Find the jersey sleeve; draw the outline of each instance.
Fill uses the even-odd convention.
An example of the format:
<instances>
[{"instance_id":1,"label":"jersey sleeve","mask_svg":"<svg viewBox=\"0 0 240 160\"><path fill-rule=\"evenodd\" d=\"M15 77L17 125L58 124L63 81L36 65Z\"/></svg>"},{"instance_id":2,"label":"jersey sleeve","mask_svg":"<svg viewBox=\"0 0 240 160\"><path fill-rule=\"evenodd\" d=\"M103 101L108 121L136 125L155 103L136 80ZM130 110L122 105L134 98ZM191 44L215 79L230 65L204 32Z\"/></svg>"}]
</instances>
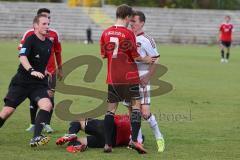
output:
<instances>
[{"instance_id":1,"label":"jersey sleeve","mask_svg":"<svg viewBox=\"0 0 240 160\"><path fill-rule=\"evenodd\" d=\"M58 34L56 34L56 39L54 39L54 48L56 60L58 67L58 68L61 67L62 63L62 57L61 53L62 51L61 42L60 42Z\"/></svg>"},{"instance_id":2,"label":"jersey sleeve","mask_svg":"<svg viewBox=\"0 0 240 160\"><path fill-rule=\"evenodd\" d=\"M18 46L18 47L19 52L22 47L27 38L34 33L33 29L26 31L23 36Z\"/></svg>"},{"instance_id":3,"label":"jersey sleeve","mask_svg":"<svg viewBox=\"0 0 240 160\"><path fill-rule=\"evenodd\" d=\"M23 44L19 52L19 56L29 56L31 52L32 44L32 37L28 37Z\"/></svg>"},{"instance_id":4,"label":"jersey sleeve","mask_svg":"<svg viewBox=\"0 0 240 160\"><path fill-rule=\"evenodd\" d=\"M101 55L102 57L106 57L105 49L104 36L104 31L101 36L100 43L100 45L101 49L100 47L101 51Z\"/></svg>"},{"instance_id":5,"label":"jersey sleeve","mask_svg":"<svg viewBox=\"0 0 240 160\"><path fill-rule=\"evenodd\" d=\"M131 54L133 58L136 58L140 56L137 50L136 38L134 34L132 33L130 33L131 40L132 44L132 50Z\"/></svg>"},{"instance_id":6,"label":"jersey sleeve","mask_svg":"<svg viewBox=\"0 0 240 160\"><path fill-rule=\"evenodd\" d=\"M222 23L219 27L219 31L222 31L223 27L223 25Z\"/></svg>"},{"instance_id":7,"label":"jersey sleeve","mask_svg":"<svg viewBox=\"0 0 240 160\"><path fill-rule=\"evenodd\" d=\"M159 54L157 50L155 41L152 39L149 40L148 38L145 42L146 43L142 43L142 46L146 52L148 56L152 56L151 57L155 56L159 56Z\"/></svg>"}]
</instances>

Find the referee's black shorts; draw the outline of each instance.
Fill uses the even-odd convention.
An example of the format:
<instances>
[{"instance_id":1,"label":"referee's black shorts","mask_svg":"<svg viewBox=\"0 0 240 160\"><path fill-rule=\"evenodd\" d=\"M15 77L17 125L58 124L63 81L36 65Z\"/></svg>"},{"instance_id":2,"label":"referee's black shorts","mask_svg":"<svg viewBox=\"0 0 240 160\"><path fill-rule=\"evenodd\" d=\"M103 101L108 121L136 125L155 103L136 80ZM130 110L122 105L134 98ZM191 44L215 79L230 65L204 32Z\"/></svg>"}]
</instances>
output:
<instances>
[{"instance_id":1,"label":"referee's black shorts","mask_svg":"<svg viewBox=\"0 0 240 160\"><path fill-rule=\"evenodd\" d=\"M5 106L16 108L27 98L29 98L31 102L37 103L40 99L45 98L49 98L48 91L47 93L48 87L47 85L39 84L32 84L24 85L18 84L11 82L9 86L8 92L5 98L4 97Z\"/></svg>"},{"instance_id":2,"label":"referee's black shorts","mask_svg":"<svg viewBox=\"0 0 240 160\"><path fill-rule=\"evenodd\" d=\"M111 103L115 103L120 102L124 100L129 101L136 99L141 99L139 91L139 84L123 85L110 85L109 83L108 88L108 102Z\"/></svg>"}]
</instances>

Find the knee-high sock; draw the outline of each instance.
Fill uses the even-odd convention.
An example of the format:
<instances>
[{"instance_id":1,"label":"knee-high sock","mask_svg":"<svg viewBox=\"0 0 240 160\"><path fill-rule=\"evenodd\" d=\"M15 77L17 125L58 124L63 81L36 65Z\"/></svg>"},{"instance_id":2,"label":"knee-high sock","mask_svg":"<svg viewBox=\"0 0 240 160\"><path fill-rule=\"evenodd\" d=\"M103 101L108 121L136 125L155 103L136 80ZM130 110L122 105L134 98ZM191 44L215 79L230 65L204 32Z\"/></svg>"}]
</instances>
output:
<instances>
[{"instance_id":1,"label":"knee-high sock","mask_svg":"<svg viewBox=\"0 0 240 160\"><path fill-rule=\"evenodd\" d=\"M226 59L229 59L230 53L227 53L226 55Z\"/></svg>"},{"instance_id":2,"label":"knee-high sock","mask_svg":"<svg viewBox=\"0 0 240 160\"><path fill-rule=\"evenodd\" d=\"M132 141L136 142L137 140L138 135L140 127L141 127L141 113L139 109L133 109L131 115L131 119L132 135Z\"/></svg>"},{"instance_id":3,"label":"knee-high sock","mask_svg":"<svg viewBox=\"0 0 240 160\"><path fill-rule=\"evenodd\" d=\"M31 124L35 125L33 124L35 124L36 116L38 108L38 107L34 102L30 102L30 112Z\"/></svg>"},{"instance_id":4,"label":"knee-high sock","mask_svg":"<svg viewBox=\"0 0 240 160\"><path fill-rule=\"evenodd\" d=\"M46 124L50 125L51 120L54 109L52 108L52 110L50 112L50 117L46 123ZM51 97L50 99L53 107L54 107L54 97Z\"/></svg>"},{"instance_id":5,"label":"knee-high sock","mask_svg":"<svg viewBox=\"0 0 240 160\"><path fill-rule=\"evenodd\" d=\"M76 121L74 121L70 123L70 125L68 133L71 134L76 134L80 131L81 127L81 126L80 122Z\"/></svg>"},{"instance_id":6,"label":"knee-high sock","mask_svg":"<svg viewBox=\"0 0 240 160\"><path fill-rule=\"evenodd\" d=\"M224 50L222 48L221 53L221 58L224 59Z\"/></svg>"},{"instance_id":7,"label":"knee-high sock","mask_svg":"<svg viewBox=\"0 0 240 160\"><path fill-rule=\"evenodd\" d=\"M159 129L158 124L156 120L154 115L152 113L151 115L148 120L147 120L153 132L156 139L160 139L163 138L163 137Z\"/></svg>"},{"instance_id":8,"label":"knee-high sock","mask_svg":"<svg viewBox=\"0 0 240 160\"><path fill-rule=\"evenodd\" d=\"M34 137L41 135L42 130L44 126L50 117L50 113L47 111L40 109L36 118L35 128L34 133Z\"/></svg>"},{"instance_id":9,"label":"knee-high sock","mask_svg":"<svg viewBox=\"0 0 240 160\"><path fill-rule=\"evenodd\" d=\"M137 140L139 143L143 143L143 137L142 132L140 127L138 134Z\"/></svg>"},{"instance_id":10,"label":"knee-high sock","mask_svg":"<svg viewBox=\"0 0 240 160\"><path fill-rule=\"evenodd\" d=\"M108 110L105 116L104 121L105 137L105 144L109 144L107 145L112 146L112 137L114 126L114 113L113 113L109 111Z\"/></svg>"}]
</instances>

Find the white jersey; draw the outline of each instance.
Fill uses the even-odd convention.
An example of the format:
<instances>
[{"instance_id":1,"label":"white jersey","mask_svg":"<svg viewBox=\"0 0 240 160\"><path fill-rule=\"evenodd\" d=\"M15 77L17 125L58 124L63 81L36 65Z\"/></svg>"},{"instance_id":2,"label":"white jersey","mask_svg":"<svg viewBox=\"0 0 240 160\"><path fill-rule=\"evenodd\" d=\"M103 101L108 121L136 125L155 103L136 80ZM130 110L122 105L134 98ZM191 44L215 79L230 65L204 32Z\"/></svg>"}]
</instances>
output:
<instances>
[{"instance_id":1,"label":"white jersey","mask_svg":"<svg viewBox=\"0 0 240 160\"><path fill-rule=\"evenodd\" d=\"M137 44L137 50L139 54L141 57L150 56L150 57L159 56L159 54L156 47L155 41L149 36L142 32L143 33L138 34L136 38ZM139 71L139 75L140 77L147 73L148 73L148 71L150 64L143 63L141 62L137 62L138 69Z\"/></svg>"},{"instance_id":2,"label":"white jersey","mask_svg":"<svg viewBox=\"0 0 240 160\"><path fill-rule=\"evenodd\" d=\"M138 52L141 57L149 56L152 57L159 56L159 54L157 50L156 45L153 39L147 35L142 32L136 37L137 45L138 48L137 49ZM140 85L139 91L140 89L140 94L142 98L141 100L141 104L150 105L150 83L144 87L143 87ZM150 64L143 63L141 62L137 62L138 70L140 78L146 74L147 74L150 66Z\"/></svg>"}]
</instances>

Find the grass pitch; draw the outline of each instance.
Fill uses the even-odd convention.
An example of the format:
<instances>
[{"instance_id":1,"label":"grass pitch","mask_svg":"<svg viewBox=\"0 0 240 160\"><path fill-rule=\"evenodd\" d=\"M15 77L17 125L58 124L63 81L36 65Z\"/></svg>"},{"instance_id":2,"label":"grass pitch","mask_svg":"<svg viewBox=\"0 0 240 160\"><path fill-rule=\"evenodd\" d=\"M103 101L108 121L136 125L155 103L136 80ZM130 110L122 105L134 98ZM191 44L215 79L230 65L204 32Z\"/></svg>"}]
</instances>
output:
<instances>
[{"instance_id":1,"label":"grass pitch","mask_svg":"<svg viewBox=\"0 0 240 160\"><path fill-rule=\"evenodd\" d=\"M161 131L164 135L166 142L166 148L164 153L157 153L156 144L151 130L146 122L143 122L143 132L146 138L145 144L148 154L144 155L140 155L136 152L125 148L115 148L112 154L104 154L101 149L89 149L84 153L71 154L67 152L64 147L59 147L55 145L56 138L63 135L67 130L68 126L68 122L60 120L53 114L52 126L56 131L51 136L51 140L48 145L34 149L28 145L32 134L25 131L30 121L28 99L18 107L15 113L0 130L0 160L15 159L53 160L51 159L66 160L81 159L85 160L90 159L95 159L99 160L106 159L113 160L123 159L127 160L138 159L195 160L199 159L204 160L213 160L240 159L240 140L239 136L240 130L240 106L239 97L240 89L239 85L240 77L239 71L240 63L239 47L233 47L231 54L229 64L221 64L219 49L217 46L164 45L159 45L158 47L161 54L161 63L167 67L169 71L160 79L169 82L175 87L170 93L160 96L152 98L152 103L151 110L157 117ZM15 73L19 63L17 56L17 41L1 41L0 46L0 97L4 98L11 78ZM106 61L95 82L84 82L83 77L87 66L83 66L73 71L67 78L65 82L69 84L97 89L97 90L106 91L105 77L106 71ZM63 43L63 62L80 55L90 55L99 56L99 49L98 44L90 45L86 45L79 43ZM70 110L75 113L80 113L92 109L102 101L90 97L71 95L67 95L56 93L56 103L64 99L70 99L75 100ZM119 106L118 113L122 113L126 112L125 107ZM84 134L81 132L79 136ZM3 105L3 100L0 104Z\"/></svg>"}]
</instances>

